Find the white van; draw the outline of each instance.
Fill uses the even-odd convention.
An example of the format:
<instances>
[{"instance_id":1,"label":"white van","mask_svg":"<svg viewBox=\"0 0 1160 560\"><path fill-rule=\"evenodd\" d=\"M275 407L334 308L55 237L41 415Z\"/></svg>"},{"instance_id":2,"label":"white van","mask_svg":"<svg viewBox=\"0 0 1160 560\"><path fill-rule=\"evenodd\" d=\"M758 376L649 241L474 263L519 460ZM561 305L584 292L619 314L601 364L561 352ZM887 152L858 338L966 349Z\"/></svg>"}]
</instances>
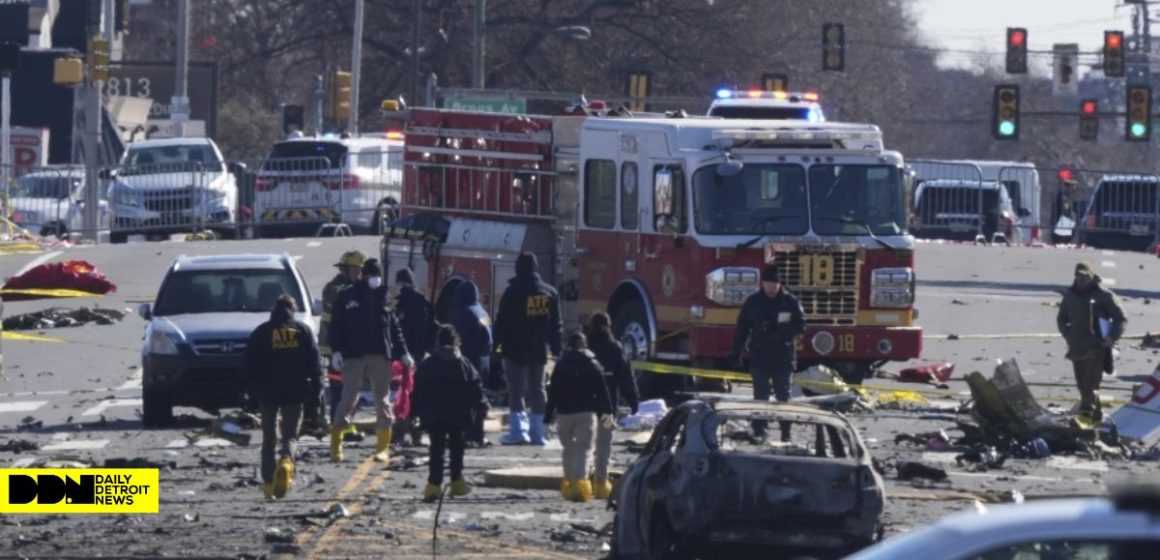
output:
<instances>
[{"instance_id":1,"label":"white van","mask_svg":"<svg viewBox=\"0 0 1160 560\"><path fill-rule=\"evenodd\" d=\"M403 159L403 142L399 139L379 137L342 138L316 137L303 137L277 142L258 170L254 184L254 210L256 225L261 236L268 236L278 231L295 230L313 233L324 223L346 223L357 233L381 234L383 220L393 217L401 198Z\"/></svg>"}]
</instances>

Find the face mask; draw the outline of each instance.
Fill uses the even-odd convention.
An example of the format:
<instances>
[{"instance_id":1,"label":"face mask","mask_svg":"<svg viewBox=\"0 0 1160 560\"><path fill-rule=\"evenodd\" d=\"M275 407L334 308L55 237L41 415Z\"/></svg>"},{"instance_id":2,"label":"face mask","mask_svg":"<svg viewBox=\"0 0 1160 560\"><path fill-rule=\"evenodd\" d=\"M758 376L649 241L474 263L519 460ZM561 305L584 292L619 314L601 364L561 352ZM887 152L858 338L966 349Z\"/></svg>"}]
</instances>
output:
<instances>
[{"instance_id":1,"label":"face mask","mask_svg":"<svg viewBox=\"0 0 1160 560\"><path fill-rule=\"evenodd\" d=\"M368 278L368 285L373 289L379 289L382 285L382 278L378 276L373 276Z\"/></svg>"}]
</instances>

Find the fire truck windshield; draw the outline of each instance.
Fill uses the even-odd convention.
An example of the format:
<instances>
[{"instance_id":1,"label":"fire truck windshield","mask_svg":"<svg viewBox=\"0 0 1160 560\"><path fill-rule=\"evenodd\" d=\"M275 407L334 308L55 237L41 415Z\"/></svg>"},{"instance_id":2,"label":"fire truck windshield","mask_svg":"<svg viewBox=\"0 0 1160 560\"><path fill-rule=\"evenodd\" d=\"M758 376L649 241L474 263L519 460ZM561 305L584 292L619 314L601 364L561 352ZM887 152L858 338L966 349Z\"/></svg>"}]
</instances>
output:
<instances>
[{"instance_id":1,"label":"fire truck windshield","mask_svg":"<svg viewBox=\"0 0 1160 560\"><path fill-rule=\"evenodd\" d=\"M763 233L769 235L801 235L808 231L807 212L806 171L801 165L748 163L739 172L729 176L718 175L715 165L703 166L693 175L693 192L696 232L704 234L729 235L747 235Z\"/></svg>"},{"instance_id":2,"label":"fire truck windshield","mask_svg":"<svg viewBox=\"0 0 1160 560\"><path fill-rule=\"evenodd\" d=\"M867 227L875 235L899 235L904 232L906 223L903 174L899 168L885 165L813 165L809 169L810 205L814 232L820 235L855 235L866 234Z\"/></svg>"}]
</instances>

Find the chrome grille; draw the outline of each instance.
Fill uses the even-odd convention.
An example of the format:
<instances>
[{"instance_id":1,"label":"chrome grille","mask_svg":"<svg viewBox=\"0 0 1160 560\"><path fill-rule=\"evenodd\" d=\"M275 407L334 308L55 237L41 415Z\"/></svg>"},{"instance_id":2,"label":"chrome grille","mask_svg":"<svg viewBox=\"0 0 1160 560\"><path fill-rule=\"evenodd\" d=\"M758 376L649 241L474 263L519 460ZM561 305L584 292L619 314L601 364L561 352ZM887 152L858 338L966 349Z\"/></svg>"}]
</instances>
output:
<instances>
[{"instance_id":1,"label":"chrome grille","mask_svg":"<svg viewBox=\"0 0 1160 560\"><path fill-rule=\"evenodd\" d=\"M855 325L858 304L858 280L861 266L857 250L820 251L784 250L774 249L772 255L782 277L782 284L797 296L807 317L807 323L811 325Z\"/></svg>"},{"instance_id":2,"label":"chrome grille","mask_svg":"<svg viewBox=\"0 0 1160 560\"><path fill-rule=\"evenodd\" d=\"M202 355L238 355L245 352L247 339L208 339L195 341L193 346L196 353Z\"/></svg>"},{"instance_id":3,"label":"chrome grille","mask_svg":"<svg viewBox=\"0 0 1160 560\"><path fill-rule=\"evenodd\" d=\"M188 191L179 191L175 192L153 192L145 194L143 202L145 209L156 212L172 212L191 209L193 205L192 201L193 197Z\"/></svg>"}]
</instances>

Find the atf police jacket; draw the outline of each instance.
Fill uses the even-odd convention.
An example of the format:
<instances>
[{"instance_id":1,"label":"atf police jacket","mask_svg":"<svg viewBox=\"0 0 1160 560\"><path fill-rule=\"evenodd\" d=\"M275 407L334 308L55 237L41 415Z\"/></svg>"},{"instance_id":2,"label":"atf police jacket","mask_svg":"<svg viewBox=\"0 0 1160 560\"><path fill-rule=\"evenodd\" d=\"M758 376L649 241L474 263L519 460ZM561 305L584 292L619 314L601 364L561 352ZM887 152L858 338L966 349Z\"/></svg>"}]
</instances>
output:
<instances>
[{"instance_id":1,"label":"atf police jacket","mask_svg":"<svg viewBox=\"0 0 1160 560\"><path fill-rule=\"evenodd\" d=\"M787 368L791 370L796 367L795 338L804 332L806 322L803 310L798 299L783 287L775 297L770 298L760 290L746 299L738 316L732 353L734 359L738 358L747 342L750 349L750 369L783 370Z\"/></svg>"},{"instance_id":2,"label":"atf police jacket","mask_svg":"<svg viewBox=\"0 0 1160 560\"><path fill-rule=\"evenodd\" d=\"M293 319L287 311L283 316L275 317L257 327L249 337L244 356L242 375L242 389L260 404L281 405L290 405L317 401L322 387L322 371L320 354L309 326Z\"/></svg>"},{"instance_id":3,"label":"atf police jacket","mask_svg":"<svg viewBox=\"0 0 1160 560\"><path fill-rule=\"evenodd\" d=\"M561 356L562 324L559 297L555 289L541 280L537 273L517 276L511 280L501 299L500 308L492 331L496 341L501 346L502 356L520 365L543 365L547 363L547 352L549 348L555 356Z\"/></svg>"},{"instance_id":4,"label":"atf police jacket","mask_svg":"<svg viewBox=\"0 0 1160 560\"><path fill-rule=\"evenodd\" d=\"M409 353L399 324L393 312L388 308L386 287L371 289L366 282L358 282L340 293L333 310L329 333L332 352L341 353L345 359L358 358L368 355L380 355L392 360L399 359Z\"/></svg>"}]
</instances>

